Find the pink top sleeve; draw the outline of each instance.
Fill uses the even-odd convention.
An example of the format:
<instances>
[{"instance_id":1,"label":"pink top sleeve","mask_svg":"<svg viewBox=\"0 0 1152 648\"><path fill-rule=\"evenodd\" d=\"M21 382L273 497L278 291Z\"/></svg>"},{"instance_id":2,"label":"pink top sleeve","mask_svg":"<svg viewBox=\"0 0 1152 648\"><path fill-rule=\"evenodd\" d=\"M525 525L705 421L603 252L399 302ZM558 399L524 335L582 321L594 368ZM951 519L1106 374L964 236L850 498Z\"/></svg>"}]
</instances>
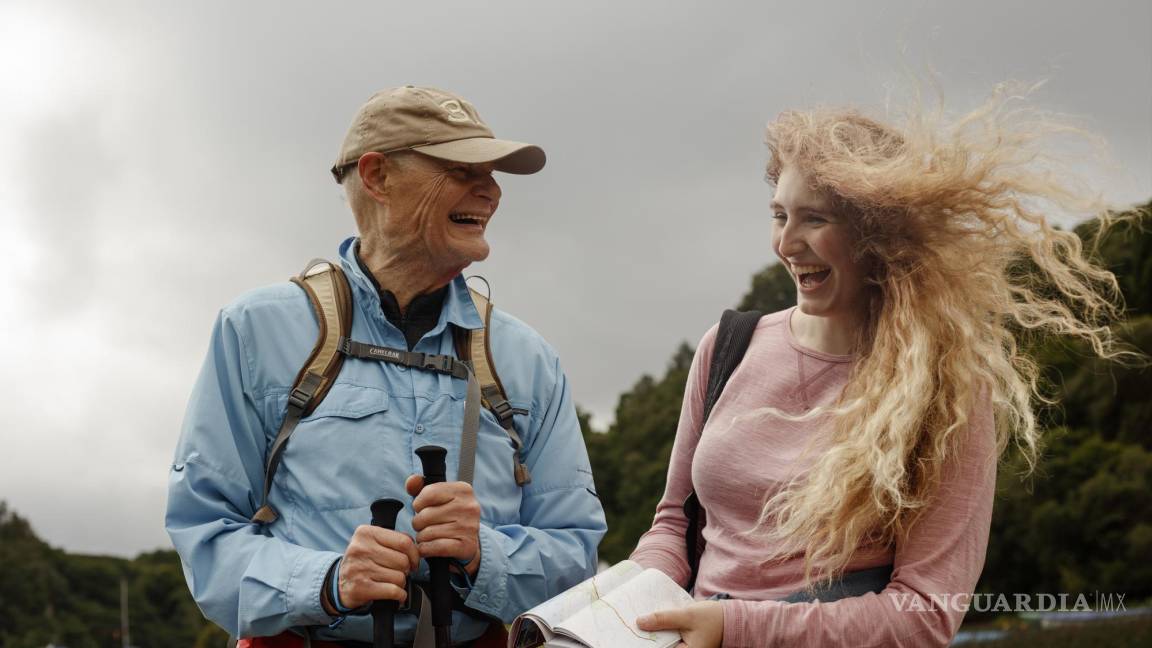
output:
<instances>
[{"instance_id":1,"label":"pink top sleeve","mask_svg":"<svg viewBox=\"0 0 1152 648\"><path fill-rule=\"evenodd\" d=\"M958 628L983 567L992 514L996 471L995 435L991 407L980 407L975 411L960 449L945 465L940 492L909 533L907 540L896 546L892 581L882 592L825 603L783 603L776 601L724 601L724 647L842 645L849 641L858 648L900 646L947 646Z\"/></svg>"},{"instance_id":2,"label":"pink top sleeve","mask_svg":"<svg viewBox=\"0 0 1152 648\"><path fill-rule=\"evenodd\" d=\"M652 528L641 537L630 559L643 566L659 569L683 587L690 576L684 536L688 524L681 507L693 488L691 476L692 461L700 434L702 412L707 386L707 370L710 364L718 326L712 327L702 338L689 371L682 408L670 461L665 493L658 505Z\"/></svg>"}]
</instances>

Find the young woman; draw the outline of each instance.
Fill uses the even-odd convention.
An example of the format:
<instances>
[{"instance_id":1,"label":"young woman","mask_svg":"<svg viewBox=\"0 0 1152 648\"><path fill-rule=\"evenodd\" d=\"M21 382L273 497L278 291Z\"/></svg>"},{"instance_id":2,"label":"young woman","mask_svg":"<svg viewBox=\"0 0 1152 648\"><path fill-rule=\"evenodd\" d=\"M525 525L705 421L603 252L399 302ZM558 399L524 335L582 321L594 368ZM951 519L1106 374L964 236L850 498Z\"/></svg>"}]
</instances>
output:
<instances>
[{"instance_id":1,"label":"young woman","mask_svg":"<svg viewBox=\"0 0 1152 648\"><path fill-rule=\"evenodd\" d=\"M1062 131L1004 107L998 99L953 124L935 127L920 115L899 129L848 111L787 112L768 126L768 180L774 184L772 248L795 281L798 306L760 319L746 354L702 427L702 410L717 328L704 335L690 373L664 497L631 559L663 571L683 585L688 581L683 500L694 488L708 516L694 595L703 601L641 619L642 629L678 628L690 648L721 646L944 646L956 632L983 566L992 510L998 456L1011 439L1032 462L1038 451L1036 368L1016 344L1021 335L1040 331L1082 338L1104 357L1122 356L1106 324L1118 315L1115 277L1086 259L1076 235L1051 227L1052 214L1090 209L1037 155L1041 136Z\"/></svg>"}]
</instances>

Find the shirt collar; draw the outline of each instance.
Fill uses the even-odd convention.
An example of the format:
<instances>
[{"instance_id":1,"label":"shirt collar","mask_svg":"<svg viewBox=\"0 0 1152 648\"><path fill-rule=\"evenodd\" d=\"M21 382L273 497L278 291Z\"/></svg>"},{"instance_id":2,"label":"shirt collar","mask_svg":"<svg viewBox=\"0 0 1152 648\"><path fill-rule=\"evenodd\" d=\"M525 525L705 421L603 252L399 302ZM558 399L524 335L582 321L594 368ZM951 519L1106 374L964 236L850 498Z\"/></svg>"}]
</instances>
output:
<instances>
[{"instance_id":1,"label":"shirt collar","mask_svg":"<svg viewBox=\"0 0 1152 648\"><path fill-rule=\"evenodd\" d=\"M449 323L465 329L478 329L483 327L483 323L471 298L468 287L462 274L458 274L446 286L447 290L444 295L439 320L429 334L436 335L442 332ZM358 262L359 237L350 237L340 245L340 255L342 264L353 290L370 308L383 311L380 294L377 282Z\"/></svg>"}]
</instances>

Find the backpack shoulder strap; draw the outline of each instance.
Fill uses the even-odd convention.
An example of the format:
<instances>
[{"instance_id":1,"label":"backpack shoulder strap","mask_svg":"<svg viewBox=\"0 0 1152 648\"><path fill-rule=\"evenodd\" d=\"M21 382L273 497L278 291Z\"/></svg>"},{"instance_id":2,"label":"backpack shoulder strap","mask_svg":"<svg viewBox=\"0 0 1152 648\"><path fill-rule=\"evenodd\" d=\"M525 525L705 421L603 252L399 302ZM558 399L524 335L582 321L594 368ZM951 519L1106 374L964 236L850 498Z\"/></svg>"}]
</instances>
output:
<instances>
[{"instance_id":1,"label":"backpack shoulder strap","mask_svg":"<svg viewBox=\"0 0 1152 648\"><path fill-rule=\"evenodd\" d=\"M709 368L707 388L701 422L701 434L713 408L718 400L733 372L743 359L762 314L757 311L746 311L725 310L719 325ZM688 524L685 534L688 561L691 572L686 590L692 591L698 574L699 560L704 548L702 533L706 520L705 512L694 489L684 501L683 508Z\"/></svg>"},{"instance_id":2,"label":"backpack shoulder strap","mask_svg":"<svg viewBox=\"0 0 1152 648\"><path fill-rule=\"evenodd\" d=\"M707 422L711 412L733 372L743 359L757 325L763 314L757 311L744 311L726 310L722 316L718 330L708 376L708 385L702 418L702 425Z\"/></svg>"},{"instance_id":3,"label":"backpack shoulder strap","mask_svg":"<svg viewBox=\"0 0 1152 648\"><path fill-rule=\"evenodd\" d=\"M520 461L520 454L523 444L513 424L513 409L508 401L506 392L498 376L492 356L489 331L493 307L487 297L470 288L469 293L484 325L480 328L472 330L459 328L454 329L457 354L460 359L471 363L476 378L480 386L483 406L491 411L508 435L514 446L514 461L513 472L517 485L523 486L531 481L531 476L527 466Z\"/></svg>"},{"instance_id":4,"label":"backpack shoulder strap","mask_svg":"<svg viewBox=\"0 0 1152 648\"><path fill-rule=\"evenodd\" d=\"M289 397L286 415L269 452L266 465L261 507L252 518L253 522L266 524L274 521L278 515L267 502L272 482L289 438L301 419L311 413L327 394L342 366L344 355L338 351L340 339L349 337L351 325L351 292L345 274L339 265L320 259L314 259L291 281L303 289L310 301L320 330L314 348L296 376Z\"/></svg>"}]
</instances>

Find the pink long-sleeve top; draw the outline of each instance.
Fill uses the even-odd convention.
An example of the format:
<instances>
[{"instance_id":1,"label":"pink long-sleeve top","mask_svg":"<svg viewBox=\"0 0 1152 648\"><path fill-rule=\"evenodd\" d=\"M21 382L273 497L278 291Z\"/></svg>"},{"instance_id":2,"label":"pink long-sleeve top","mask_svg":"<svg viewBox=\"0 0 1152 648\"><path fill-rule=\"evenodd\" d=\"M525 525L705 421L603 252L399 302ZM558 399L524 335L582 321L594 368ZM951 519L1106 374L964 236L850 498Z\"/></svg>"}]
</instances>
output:
<instances>
[{"instance_id":1,"label":"pink long-sleeve top","mask_svg":"<svg viewBox=\"0 0 1152 648\"><path fill-rule=\"evenodd\" d=\"M760 411L767 405L795 415L836 401L846 383L853 357L830 355L802 347L791 335L789 309L760 319L745 357L730 379L701 434L700 423L717 326L703 336L689 374L666 487L651 529L642 537L631 559L645 566L657 568L684 586L689 576L684 537L687 522L681 506L694 485L708 516L704 532L707 547L701 559L695 596L701 599L722 591L734 597L724 601L724 647L803 646L947 646L962 621L965 597L972 593L983 566L991 518L996 470L994 427L990 405L974 408L958 451L945 462L940 489L904 541L891 546L860 546L846 568L850 571L893 564L891 583L881 592L824 603L784 603L777 600L805 587L802 556L766 565L761 564L771 547L761 535L744 533L755 527L764 501L816 461L826 434L819 419L795 423Z\"/></svg>"}]
</instances>

